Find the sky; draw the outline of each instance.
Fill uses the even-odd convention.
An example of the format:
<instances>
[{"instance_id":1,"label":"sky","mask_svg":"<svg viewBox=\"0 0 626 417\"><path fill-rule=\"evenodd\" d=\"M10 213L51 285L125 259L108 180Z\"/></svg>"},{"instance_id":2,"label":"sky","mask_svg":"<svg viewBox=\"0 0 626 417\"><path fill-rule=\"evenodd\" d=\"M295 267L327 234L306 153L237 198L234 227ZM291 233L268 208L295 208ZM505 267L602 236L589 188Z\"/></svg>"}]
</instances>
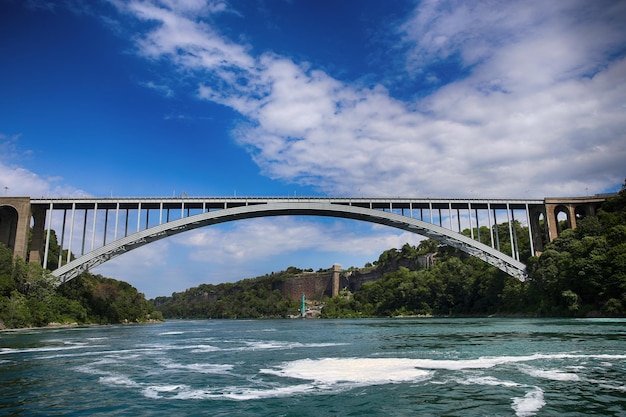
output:
<instances>
[{"instance_id":1,"label":"sky","mask_svg":"<svg viewBox=\"0 0 626 417\"><path fill-rule=\"evenodd\" d=\"M57 197L284 196L491 198L535 198L588 195L620 190L626 171L626 1L390 0L232 0L0 0L0 191L5 196ZM248 278L293 267L320 269L338 263L347 268L376 260L383 250L421 241L419 236L357 221L308 217L282 217L240 221L196 230L142 247L95 268L93 272L130 282L149 297L167 295L203 283L216 283Z\"/></svg>"}]
</instances>

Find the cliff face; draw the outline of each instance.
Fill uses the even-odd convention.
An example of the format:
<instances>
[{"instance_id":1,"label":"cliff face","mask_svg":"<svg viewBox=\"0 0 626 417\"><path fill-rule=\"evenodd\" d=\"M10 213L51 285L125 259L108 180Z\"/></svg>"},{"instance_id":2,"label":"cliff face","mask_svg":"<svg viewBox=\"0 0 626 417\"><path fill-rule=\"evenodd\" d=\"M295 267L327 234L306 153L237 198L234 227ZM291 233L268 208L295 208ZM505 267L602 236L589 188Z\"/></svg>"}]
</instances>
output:
<instances>
[{"instance_id":1,"label":"cliff face","mask_svg":"<svg viewBox=\"0 0 626 417\"><path fill-rule=\"evenodd\" d=\"M333 293L333 271L326 271L317 273L311 272L297 275L286 279L280 289L284 296L288 296L295 301L301 300L302 294L305 294L306 299L312 301L320 301L325 297L332 297ZM347 271L340 273L339 280L339 290L347 289L353 292L359 289L364 283L378 280L383 275L380 270L375 268L352 271Z\"/></svg>"},{"instance_id":2,"label":"cliff face","mask_svg":"<svg viewBox=\"0 0 626 417\"><path fill-rule=\"evenodd\" d=\"M332 281L333 271L326 271L328 272L314 273L315 272L301 274L288 278L282 283L282 288L280 288L283 295L288 296L295 301L299 301L304 293L307 300L316 301L321 300L324 296L331 297L332 295Z\"/></svg>"},{"instance_id":3,"label":"cliff face","mask_svg":"<svg viewBox=\"0 0 626 417\"><path fill-rule=\"evenodd\" d=\"M380 280L383 274L389 272L396 270L402 266L413 271L417 268L428 268L433 265L436 260L437 253L430 253L418 256L417 259L395 258L390 259L387 265L383 268L378 267L374 268L366 268L340 272L340 265L335 265L332 270L321 272L308 272L299 274L286 279L279 288L284 296L288 296L295 301L299 301L303 293L308 301L320 301L325 297L331 297L339 291L346 289L353 293L359 290L364 283ZM333 280L333 273L339 273L338 285L334 285Z\"/></svg>"}]
</instances>

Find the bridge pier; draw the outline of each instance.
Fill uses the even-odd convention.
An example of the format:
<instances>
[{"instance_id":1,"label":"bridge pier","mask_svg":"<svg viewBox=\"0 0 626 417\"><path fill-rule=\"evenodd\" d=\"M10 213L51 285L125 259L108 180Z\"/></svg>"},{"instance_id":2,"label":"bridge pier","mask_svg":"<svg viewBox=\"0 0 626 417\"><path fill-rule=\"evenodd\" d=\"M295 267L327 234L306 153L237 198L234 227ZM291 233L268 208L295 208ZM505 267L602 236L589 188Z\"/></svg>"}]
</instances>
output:
<instances>
[{"instance_id":1,"label":"bridge pier","mask_svg":"<svg viewBox=\"0 0 626 417\"><path fill-rule=\"evenodd\" d=\"M577 221L587 216L595 216L602 202L606 201L606 197L598 196L592 197L553 198L545 198L545 209L549 241L551 242L559 236L559 225L558 217L561 213L565 214L568 228L576 229L577 225Z\"/></svg>"},{"instance_id":2,"label":"bridge pier","mask_svg":"<svg viewBox=\"0 0 626 417\"><path fill-rule=\"evenodd\" d=\"M43 261L44 237L45 231L46 209L42 207L38 206L36 207L32 207L33 224L33 228L29 258L29 262L37 263L41 265Z\"/></svg>"},{"instance_id":3,"label":"bridge pier","mask_svg":"<svg viewBox=\"0 0 626 417\"><path fill-rule=\"evenodd\" d=\"M2 197L0 200L0 243L4 244L12 251L14 256L18 256L24 260L27 260L27 253L31 213L30 197Z\"/></svg>"},{"instance_id":4,"label":"bridge pier","mask_svg":"<svg viewBox=\"0 0 626 417\"><path fill-rule=\"evenodd\" d=\"M546 215L545 206L543 207L529 207L530 231L533 245L534 253L533 255L538 256L543 250L545 243L544 236L547 236L546 227ZM542 231L541 217L543 217L544 226Z\"/></svg>"}]
</instances>

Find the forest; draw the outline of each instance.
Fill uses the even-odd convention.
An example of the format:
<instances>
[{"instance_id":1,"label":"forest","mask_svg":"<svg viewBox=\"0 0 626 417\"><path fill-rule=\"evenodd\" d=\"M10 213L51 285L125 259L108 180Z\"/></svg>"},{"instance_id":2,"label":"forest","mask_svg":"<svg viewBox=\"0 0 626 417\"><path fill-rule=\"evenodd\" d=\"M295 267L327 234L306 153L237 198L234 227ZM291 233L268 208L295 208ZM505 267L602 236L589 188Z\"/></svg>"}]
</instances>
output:
<instances>
[{"instance_id":1,"label":"forest","mask_svg":"<svg viewBox=\"0 0 626 417\"><path fill-rule=\"evenodd\" d=\"M19 258L14 258L11 251L0 243L0 329L76 324L108 324L138 322L162 319L162 315L146 300L144 296L128 283L84 272L78 277L62 285L57 285L51 273L37 264L25 262Z\"/></svg>"},{"instance_id":2,"label":"forest","mask_svg":"<svg viewBox=\"0 0 626 417\"><path fill-rule=\"evenodd\" d=\"M210 284L203 284L180 293L176 292L167 297L158 297L152 300L156 309L166 318L284 318L298 311L299 305L290 298L283 295L279 288L281 283L288 277L303 271L294 267L289 267L287 270L250 279L245 279L234 283Z\"/></svg>"}]
</instances>

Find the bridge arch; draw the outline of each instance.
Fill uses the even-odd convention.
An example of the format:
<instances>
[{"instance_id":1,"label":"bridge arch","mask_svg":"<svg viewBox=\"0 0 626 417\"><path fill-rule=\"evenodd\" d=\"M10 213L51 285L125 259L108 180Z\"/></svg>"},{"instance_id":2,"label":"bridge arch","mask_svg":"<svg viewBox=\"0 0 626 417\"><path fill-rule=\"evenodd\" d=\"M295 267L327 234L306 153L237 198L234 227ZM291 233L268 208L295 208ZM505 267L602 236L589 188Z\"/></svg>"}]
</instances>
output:
<instances>
[{"instance_id":1,"label":"bridge arch","mask_svg":"<svg viewBox=\"0 0 626 417\"><path fill-rule=\"evenodd\" d=\"M526 268L524 264L490 247L454 231L416 219L390 212L361 207L331 204L320 202L293 202L288 201L249 205L210 211L179 219L143 230L115 241L82 256L51 272L57 277L59 283L67 282L82 273L119 255L147 244L176 234L211 225L244 219L288 215L302 215L347 218L380 224L419 234L436 240L479 258L512 276L523 281L526 279Z\"/></svg>"},{"instance_id":2,"label":"bridge arch","mask_svg":"<svg viewBox=\"0 0 626 417\"><path fill-rule=\"evenodd\" d=\"M11 205L0 205L0 242L6 246L12 251L14 251L15 247L18 228L19 214L16 208Z\"/></svg>"},{"instance_id":3,"label":"bridge arch","mask_svg":"<svg viewBox=\"0 0 626 417\"><path fill-rule=\"evenodd\" d=\"M17 256L25 260L27 259L27 252L29 233L29 228L31 221L30 197L6 197L1 199L0 204L0 241L12 250L14 256Z\"/></svg>"}]
</instances>

